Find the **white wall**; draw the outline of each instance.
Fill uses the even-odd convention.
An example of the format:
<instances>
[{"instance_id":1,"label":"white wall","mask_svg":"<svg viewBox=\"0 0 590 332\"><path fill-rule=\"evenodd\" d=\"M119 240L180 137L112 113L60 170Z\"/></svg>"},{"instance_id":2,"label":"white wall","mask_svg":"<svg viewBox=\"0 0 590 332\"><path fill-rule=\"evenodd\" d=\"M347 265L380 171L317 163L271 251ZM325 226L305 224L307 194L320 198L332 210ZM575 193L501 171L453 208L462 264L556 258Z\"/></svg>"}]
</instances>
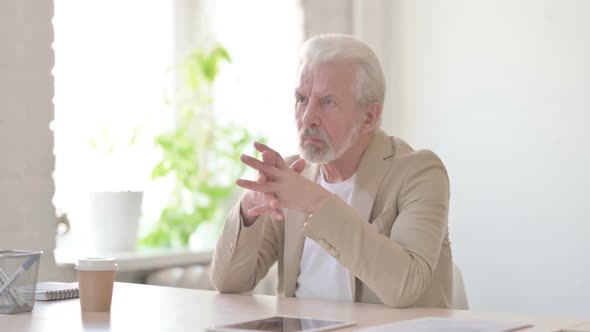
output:
<instances>
[{"instance_id":1,"label":"white wall","mask_svg":"<svg viewBox=\"0 0 590 332\"><path fill-rule=\"evenodd\" d=\"M353 29L352 25L354 8L353 5L353 0L298 0L303 10L304 16L303 29L305 40L319 34L328 33L334 33L351 34Z\"/></svg>"},{"instance_id":2,"label":"white wall","mask_svg":"<svg viewBox=\"0 0 590 332\"><path fill-rule=\"evenodd\" d=\"M386 4L386 36L381 39L388 79L388 106L385 126L390 133L403 137L416 147L434 149L448 166L452 185L450 232L455 258L463 270L472 309L589 317L590 311L590 175L590 1L557 0L549 1L526 0L480 1L469 0L427 1L404 0Z\"/></svg>"},{"instance_id":3,"label":"white wall","mask_svg":"<svg viewBox=\"0 0 590 332\"><path fill-rule=\"evenodd\" d=\"M53 118L53 78L50 72L54 62L52 46L53 32L51 21L53 14L53 1L0 1L0 206L0 249L17 249L44 250L46 254L42 257L40 279L51 279L57 277L59 271L55 268L52 251L55 241L56 220L53 206L51 201L54 191L53 180L51 176L54 167L53 144L53 136L49 128L50 122Z\"/></svg>"}]
</instances>

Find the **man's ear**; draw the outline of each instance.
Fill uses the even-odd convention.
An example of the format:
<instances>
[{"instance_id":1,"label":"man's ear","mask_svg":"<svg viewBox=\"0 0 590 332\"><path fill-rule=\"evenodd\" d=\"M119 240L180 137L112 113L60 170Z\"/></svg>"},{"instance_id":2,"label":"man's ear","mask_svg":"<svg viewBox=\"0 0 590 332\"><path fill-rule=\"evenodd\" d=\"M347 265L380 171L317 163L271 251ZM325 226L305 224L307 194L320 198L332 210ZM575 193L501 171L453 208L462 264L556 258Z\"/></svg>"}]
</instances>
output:
<instances>
[{"instance_id":1,"label":"man's ear","mask_svg":"<svg viewBox=\"0 0 590 332\"><path fill-rule=\"evenodd\" d=\"M365 106L365 114L362 129L365 134L371 132L379 126L381 121L382 108L383 108L382 104L378 103L373 103Z\"/></svg>"}]
</instances>

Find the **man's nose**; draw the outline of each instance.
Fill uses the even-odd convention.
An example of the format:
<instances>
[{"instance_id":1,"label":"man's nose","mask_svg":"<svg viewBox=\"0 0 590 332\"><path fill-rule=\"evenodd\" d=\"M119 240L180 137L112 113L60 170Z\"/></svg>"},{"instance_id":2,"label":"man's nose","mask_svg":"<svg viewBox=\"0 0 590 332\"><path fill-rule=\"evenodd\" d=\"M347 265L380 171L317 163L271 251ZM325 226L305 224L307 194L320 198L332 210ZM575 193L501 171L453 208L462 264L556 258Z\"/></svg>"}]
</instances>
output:
<instances>
[{"instance_id":1,"label":"man's nose","mask_svg":"<svg viewBox=\"0 0 590 332\"><path fill-rule=\"evenodd\" d=\"M321 120L319 114L319 110L315 103L309 102L307 106L303 115L302 122L306 127L319 126L321 122Z\"/></svg>"}]
</instances>

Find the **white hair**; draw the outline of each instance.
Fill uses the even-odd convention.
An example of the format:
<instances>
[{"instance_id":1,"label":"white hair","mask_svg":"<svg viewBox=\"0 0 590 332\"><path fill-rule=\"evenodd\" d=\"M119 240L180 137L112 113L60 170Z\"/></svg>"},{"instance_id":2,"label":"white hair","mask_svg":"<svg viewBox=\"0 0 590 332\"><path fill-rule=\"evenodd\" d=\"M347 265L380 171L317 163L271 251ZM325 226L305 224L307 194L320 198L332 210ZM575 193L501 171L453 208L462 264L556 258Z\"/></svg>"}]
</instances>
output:
<instances>
[{"instance_id":1,"label":"white hair","mask_svg":"<svg viewBox=\"0 0 590 332\"><path fill-rule=\"evenodd\" d=\"M385 79L381 66L377 57L368 45L351 36L338 34L325 34L316 36L306 41L301 48L300 59L303 64L318 64L335 61L350 61L356 64L358 69L356 74L357 102L361 105L368 105L372 103L376 103L383 104L385 97Z\"/></svg>"}]
</instances>

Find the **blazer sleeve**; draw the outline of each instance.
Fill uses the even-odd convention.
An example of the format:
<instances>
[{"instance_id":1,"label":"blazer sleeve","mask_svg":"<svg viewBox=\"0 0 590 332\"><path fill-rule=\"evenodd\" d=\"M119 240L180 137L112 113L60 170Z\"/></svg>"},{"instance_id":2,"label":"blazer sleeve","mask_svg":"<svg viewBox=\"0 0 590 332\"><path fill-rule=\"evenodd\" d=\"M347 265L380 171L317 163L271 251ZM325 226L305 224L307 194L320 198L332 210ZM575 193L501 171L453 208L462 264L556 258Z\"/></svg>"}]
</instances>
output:
<instances>
[{"instance_id":1,"label":"blazer sleeve","mask_svg":"<svg viewBox=\"0 0 590 332\"><path fill-rule=\"evenodd\" d=\"M274 220L267 216L262 216L257 219L254 224L248 227L243 226L243 221L240 214L240 202L230 212L215 249L211 266L211 282L218 291L226 293L241 293L251 291L265 275L277 259L278 253L278 243Z\"/></svg>"},{"instance_id":2,"label":"blazer sleeve","mask_svg":"<svg viewBox=\"0 0 590 332\"><path fill-rule=\"evenodd\" d=\"M414 158L409 164L397 199L391 200L396 206L397 216L393 206L386 207L372 223L379 219L385 218L394 219L386 221L380 220L377 224L393 224L389 237L380 234L378 228L361 219L355 209L335 195L315 214L306 223L303 229L304 234L317 242L375 293L384 304L393 307L405 307L413 305L428 287L432 278L447 229L449 194L449 180L444 166L435 154L429 151L419 151L407 157ZM387 189L380 192L392 192ZM388 186L387 182L380 186Z\"/></svg>"}]
</instances>

